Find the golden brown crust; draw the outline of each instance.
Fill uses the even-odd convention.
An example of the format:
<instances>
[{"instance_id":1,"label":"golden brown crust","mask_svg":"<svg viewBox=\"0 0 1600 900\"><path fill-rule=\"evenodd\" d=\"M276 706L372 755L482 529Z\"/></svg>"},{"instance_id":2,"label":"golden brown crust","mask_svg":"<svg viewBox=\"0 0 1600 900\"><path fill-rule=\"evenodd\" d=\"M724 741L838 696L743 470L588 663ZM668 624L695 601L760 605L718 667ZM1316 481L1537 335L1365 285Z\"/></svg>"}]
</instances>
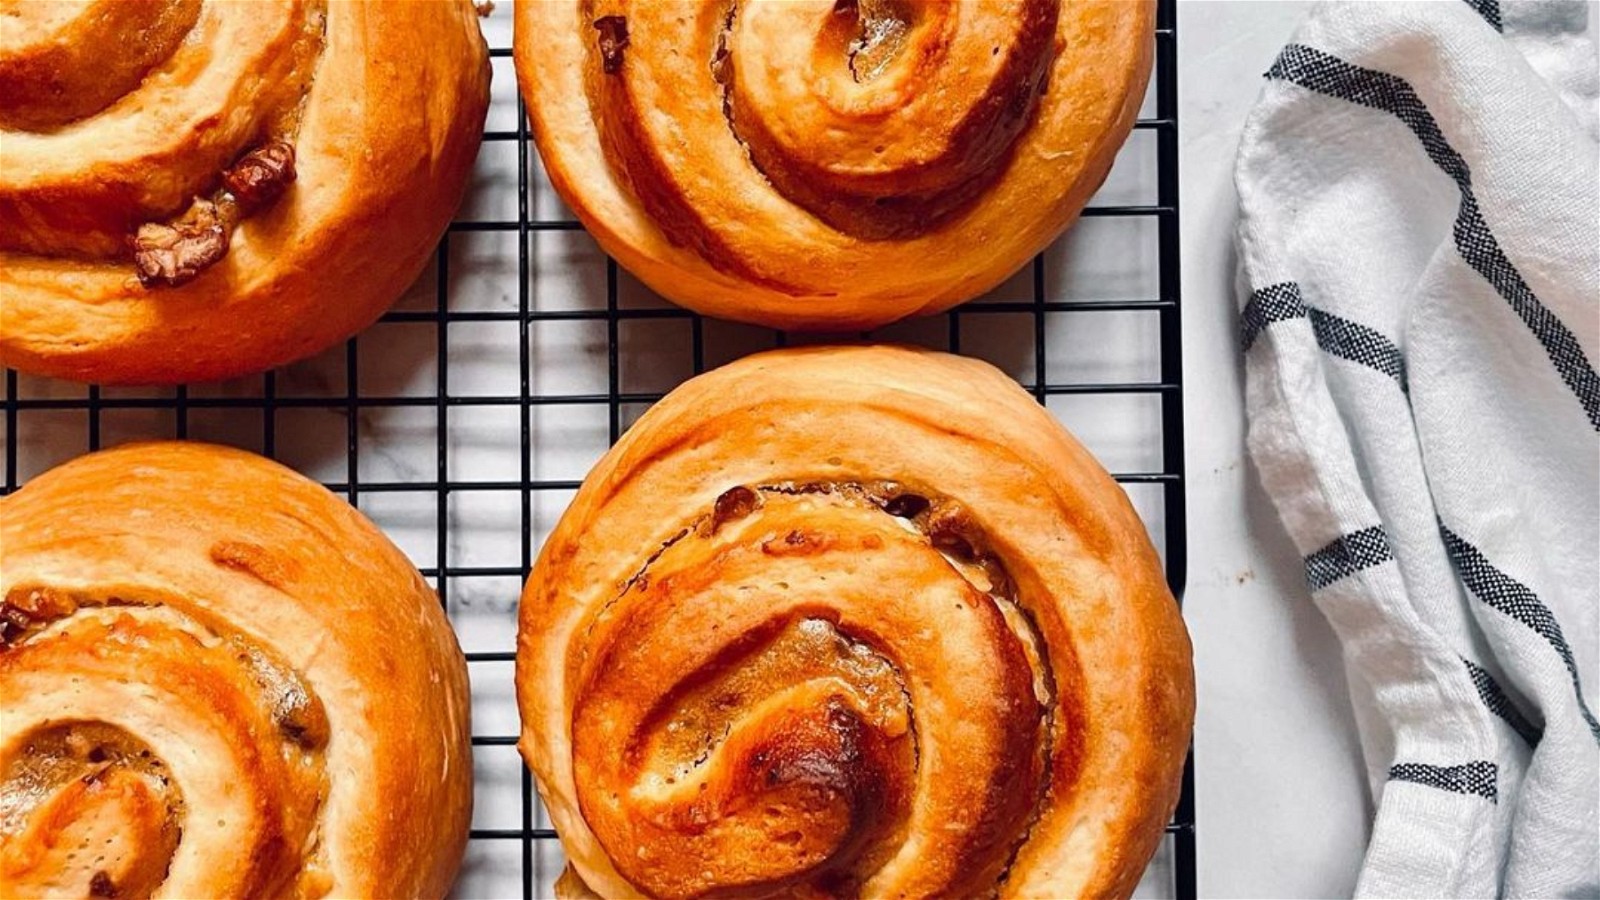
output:
<instances>
[{"instance_id":1,"label":"golden brown crust","mask_svg":"<svg viewBox=\"0 0 1600 900\"><path fill-rule=\"evenodd\" d=\"M0 506L0 895L63 895L443 897L464 852L472 796L466 665L435 596L405 557L355 509L289 469L242 451L190 443L154 443L91 454L39 476Z\"/></svg>"},{"instance_id":2,"label":"golden brown crust","mask_svg":"<svg viewBox=\"0 0 1600 900\"><path fill-rule=\"evenodd\" d=\"M687 382L644 415L590 474L541 553L522 599L516 678L523 723L520 745L575 871L564 890L608 896L813 895L1107 896L1131 893L1175 805L1194 712L1189 640L1144 528L1118 484L1036 402L990 365L944 354L881 346L790 349L753 356Z\"/></svg>"},{"instance_id":3,"label":"golden brown crust","mask_svg":"<svg viewBox=\"0 0 1600 900\"><path fill-rule=\"evenodd\" d=\"M516 8L514 56L536 143L552 185L606 250L656 291L706 314L784 328L853 330L948 308L997 285L1062 232L1100 184L1137 116L1153 57L1153 0L977 0L961 3L808 0L759 4L720 0L667 4L615 0L545 0Z\"/></svg>"},{"instance_id":4,"label":"golden brown crust","mask_svg":"<svg viewBox=\"0 0 1600 900\"><path fill-rule=\"evenodd\" d=\"M38 87L5 97L38 97L44 83L66 91L114 47L108 77L88 82L121 86L115 97L87 97L79 107L53 107L66 121L40 122L40 112L0 102L0 135L7 161L0 169L0 362L37 373L100 382L164 383L221 378L253 372L306 356L359 330L377 317L417 275L460 199L478 146L488 99L489 64L475 11L467 0L403 3L282 0L196 4L190 0L89 3L67 21L33 24L62 38L41 48L8 32L0 43L0 85L18 81ZM278 138L293 144L295 177L292 187L260 210L222 208L226 252L193 255L212 263L169 284L140 282L127 243L140 226L177 220L196 198L219 199L224 172L246 154ZM21 2L21 14L47 20L50 5ZM152 46L168 51L161 59L144 60ZM93 53L67 51L93 40ZM164 40L180 27L183 40Z\"/></svg>"}]
</instances>

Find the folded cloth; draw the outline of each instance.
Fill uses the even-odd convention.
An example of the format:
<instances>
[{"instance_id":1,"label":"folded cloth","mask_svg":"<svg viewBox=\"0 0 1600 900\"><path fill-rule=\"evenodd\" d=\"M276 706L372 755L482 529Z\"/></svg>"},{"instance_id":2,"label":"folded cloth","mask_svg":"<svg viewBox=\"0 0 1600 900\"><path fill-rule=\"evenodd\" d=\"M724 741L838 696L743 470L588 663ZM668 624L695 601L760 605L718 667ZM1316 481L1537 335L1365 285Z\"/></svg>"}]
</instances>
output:
<instances>
[{"instance_id":1,"label":"folded cloth","mask_svg":"<svg viewBox=\"0 0 1600 900\"><path fill-rule=\"evenodd\" d=\"M1341 638L1377 815L1356 891L1363 896L1600 896L1600 548L1600 204L1595 133L1596 61L1582 2L1331 3L1318 8L1276 60L1242 137L1236 174L1242 214L1238 237L1250 449L1267 490L1302 553L1312 596Z\"/></svg>"}]
</instances>

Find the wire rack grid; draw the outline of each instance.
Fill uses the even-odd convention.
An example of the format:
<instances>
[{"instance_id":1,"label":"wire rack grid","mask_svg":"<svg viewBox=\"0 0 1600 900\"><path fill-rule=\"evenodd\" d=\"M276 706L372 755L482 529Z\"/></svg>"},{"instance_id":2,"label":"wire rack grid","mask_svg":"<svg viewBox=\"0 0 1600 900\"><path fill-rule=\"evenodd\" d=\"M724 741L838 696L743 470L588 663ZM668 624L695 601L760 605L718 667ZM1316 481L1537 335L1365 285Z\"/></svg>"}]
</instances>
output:
<instances>
[{"instance_id":1,"label":"wire rack grid","mask_svg":"<svg viewBox=\"0 0 1600 900\"><path fill-rule=\"evenodd\" d=\"M657 298L601 253L551 191L532 147L510 60L510 5L484 21L494 69L494 100L472 190L425 274L381 321L363 335L310 360L248 380L164 389L86 387L4 373L4 492L12 492L34 474L88 450L153 436L204 439L257 450L316 478L363 509L409 554L437 590L467 653L473 687L475 810L466 863L454 892L460 897L547 897L564 860L516 750L517 716L511 680L517 597L534 556L591 464L648 406L685 378L747 353L792 342L821 340L703 319ZM1111 467L1151 529L1175 594L1181 597L1187 564L1178 245L1178 144L1175 0L1159 0L1155 77L1134 132L1105 184L1070 234L999 288L952 312L858 336L920 344L986 358L1015 376ZM1192 756L1176 816L1137 894L1192 899L1197 894Z\"/></svg>"}]
</instances>

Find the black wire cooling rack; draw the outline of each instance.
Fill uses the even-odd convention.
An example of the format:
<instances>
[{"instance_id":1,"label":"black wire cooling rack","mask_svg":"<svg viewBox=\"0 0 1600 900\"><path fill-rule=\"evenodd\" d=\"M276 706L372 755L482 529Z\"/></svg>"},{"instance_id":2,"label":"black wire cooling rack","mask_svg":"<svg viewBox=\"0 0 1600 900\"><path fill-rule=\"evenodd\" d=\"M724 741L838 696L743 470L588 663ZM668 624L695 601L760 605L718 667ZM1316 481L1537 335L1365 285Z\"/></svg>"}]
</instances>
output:
<instances>
[{"instance_id":1,"label":"black wire cooling rack","mask_svg":"<svg viewBox=\"0 0 1600 900\"><path fill-rule=\"evenodd\" d=\"M205 438L255 449L311 474L362 508L402 545L432 582L461 635L472 673L477 804L459 896L546 896L561 866L560 848L515 751L516 711L510 685L517 594L539 544L596 456L645 408L683 378L750 351L786 343L785 334L710 321L655 299L595 248L543 181L510 67L509 10L488 21L496 97L473 195L441 243L434 265L374 329L311 361L241 382L144 391L67 385L5 372L5 493L35 473L84 451L138 437ZM910 322L870 335L984 356L1008 369L1098 452L1133 498L1163 553L1169 584L1181 597L1187 564L1180 324L1178 144L1175 0L1160 0L1152 93L1109 181L1069 237L997 290L944 316ZM1182 800L1139 894L1193 898L1197 895L1192 756L1184 772ZM1093 358L1104 334L1121 331L1148 343L1146 364ZM1086 257L1111 258L1120 271L1074 278L1061 270ZM515 206L472 199L507 196L514 177ZM1122 422L1096 445L1096 424Z\"/></svg>"}]
</instances>

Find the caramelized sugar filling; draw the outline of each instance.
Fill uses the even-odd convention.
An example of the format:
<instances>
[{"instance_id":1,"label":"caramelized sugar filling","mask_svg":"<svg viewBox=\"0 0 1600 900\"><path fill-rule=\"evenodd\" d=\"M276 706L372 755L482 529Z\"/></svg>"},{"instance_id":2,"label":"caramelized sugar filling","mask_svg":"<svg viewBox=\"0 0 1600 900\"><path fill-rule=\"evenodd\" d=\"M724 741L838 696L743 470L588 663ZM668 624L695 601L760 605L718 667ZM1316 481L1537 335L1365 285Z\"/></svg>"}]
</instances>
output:
<instances>
[{"instance_id":1,"label":"caramelized sugar filling","mask_svg":"<svg viewBox=\"0 0 1600 900\"><path fill-rule=\"evenodd\" d=\"M35 892L100 897L142 897L151 895L164 880L181 837L184 818L184 796L162 762L145 743L118 727L96 722L66 722L40 728L24 739L20 750L0 766L0 841L0 882L20 896Z\"/></svg>"},{"instance_id":2,"label":"caramelized sugar filling","mask_svg":"<svg viewBox=\"0 0 1600 900\"><path fill-rule=\"evenodd\" d=\"M705 676L685 683L679 691L665 695L640 728L646 740L633 751L647 772L659 773L666 784L674 784L704 763L751 707L771 694L771 686L827 681L830 689L846 697L870 726L895 739L906 735L911 729L908 706L894 667L868 646L851 641L824 618L807 618L779 624L774 632L740 644L738 665L710 665Z\"/></svg>"}]
</instances>

